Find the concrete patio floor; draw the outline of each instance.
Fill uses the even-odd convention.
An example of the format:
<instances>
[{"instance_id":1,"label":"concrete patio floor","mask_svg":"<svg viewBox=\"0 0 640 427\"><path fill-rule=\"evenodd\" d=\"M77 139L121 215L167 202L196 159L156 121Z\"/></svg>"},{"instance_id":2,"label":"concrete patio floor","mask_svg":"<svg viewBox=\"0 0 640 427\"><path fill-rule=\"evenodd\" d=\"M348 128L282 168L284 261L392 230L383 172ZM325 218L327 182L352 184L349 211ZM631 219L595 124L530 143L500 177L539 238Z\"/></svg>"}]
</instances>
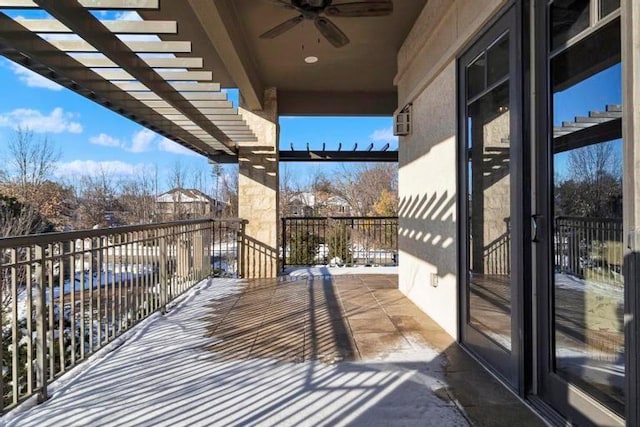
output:
<instances>
[{"instance_id":1,"label":"concrete patio floor","mask_svg":"<svg viewBox=\"0 0 640 427\"><path fill-rule=\"evenodd\" d=\"M489 375L436 324L397 290L397 275L339 275L324 274L267 280L214 279L201 283L165 315L156 314L129 332L119 347L80 366L80 372L57 385L50 400L35 407L11 413L2 420L8 426L73 425L209 426L238 425L269 425L456 426L544 425L531 411Z\"/></svg>"}]
</instances>

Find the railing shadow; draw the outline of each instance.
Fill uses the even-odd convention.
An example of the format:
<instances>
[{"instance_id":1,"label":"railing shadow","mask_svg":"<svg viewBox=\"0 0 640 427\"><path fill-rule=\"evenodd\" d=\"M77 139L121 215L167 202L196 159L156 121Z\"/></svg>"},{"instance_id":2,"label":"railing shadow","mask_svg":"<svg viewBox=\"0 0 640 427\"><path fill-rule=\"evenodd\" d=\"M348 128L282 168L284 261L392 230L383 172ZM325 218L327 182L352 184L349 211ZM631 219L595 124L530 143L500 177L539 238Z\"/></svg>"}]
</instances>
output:
<instances>
[{"instance_id":1,"label":"railing shadow","mask_svg":"<svg viewBox=\"0 0 640 427\"><path fill-rule=\"evenodd\" d=\"M444 193L418 194L401 198L399 203L398 246L402 251L418 259L423 259L425 252L429 254L428 261L438 267L438 276L443 277L457 272L457 258L455 210L456 202L456 197L445 191Z\"/></svg>"},{"instance_id":2,"label":"railing shadow","mask_svg":"<svg viewBox=\"0 0 640 427\"><path fill-rule=\"evenodd\" d=\"M463 425L467 422L453 401L472 401L472 405L492 405L510 408L505 417L523 417L501 392L490 394L498 386L489 379L478 379L456 344L420 353L419 360L399 359L331 365L312 360L301 363L286 363L270 357L221 359L217 353L203 348L225 340L216 335L208 334L201 314L208 312L224 314L242 307L243 298L262 299L268 287L264 281L243 283L229 279L215 279L189 296L188 304L179 305L164 316L157 315L128 338L126 343L56 390L52 399L29 411L3 420L7 426L66 425L353 425L395 425L400 419L404 425L423 425L433 419L448 425ZM317 308L313 317L325 322L326 313L319 309L320 301L315 298L324 295L329 305L333 299L326 280L313 285L313 298L309 292L311 284L297 281L286 285L300 288L298 295ZM474 388L479 381L487 381L486 390L481 393ZM270 296L272 303L277 303L282 296L275 291ZM282 305L289 310L300 301L294 299ZM276 320L268 316L263 326L268 327ZM320 350L311 350L309 354L320 354ZM245 313L237 315L238 322ZM321 343L320 333L315 339Z\"/></svg>"}]
</instances>

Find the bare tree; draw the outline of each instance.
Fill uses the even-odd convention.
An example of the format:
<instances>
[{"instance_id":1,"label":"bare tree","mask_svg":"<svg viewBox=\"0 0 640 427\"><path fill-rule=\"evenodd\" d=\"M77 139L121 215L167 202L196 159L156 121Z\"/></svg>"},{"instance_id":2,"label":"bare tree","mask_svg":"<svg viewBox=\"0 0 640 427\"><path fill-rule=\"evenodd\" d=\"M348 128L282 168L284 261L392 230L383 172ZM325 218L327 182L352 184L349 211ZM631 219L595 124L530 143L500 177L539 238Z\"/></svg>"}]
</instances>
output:
<instances>
[{"instance_id":1,"label":"bare tree","mask_svg":"<svg viewBox=\"0 0 640 427\"><path fill-rule=\"evenodd\" d=\"M8 168L0 177L0 195L4 195L4 203L0 228L3 236L28 234L46 231L51 228L51 224L46 217L53 219L60 219L59 215L66 195L66 189L48 180L51 175L60 156L47 138L35 139L33 132L28 129L18 128L13 137L7 144L9 155L7 164ZM16 202L22 207L19 211L14 211L10 206L16 207ZM9 203L14 198L14 202Z\"/></svg>"},{"instance_id":2,"label":"bare tree","mask_svg":"<svg viewBox=\"0 0 640 427\"><path fill-rule=\"evenodd\" d=\"M176 161L168 176L168 183L170 190L181 190L185 188L186 178L186 170L180 161ZM183 204L181 191L175 191L173 194L173 208L170 216L172 220L180 220L188 217L188 213Z\"/></svg>"},{"instance_id":3,"label":"bare tree","mask_svg":"<svg viewBox=\"0 0 640 427\"><path fill-rule=\"evenodd\" d=\"M279 199L280 215L284 217L291 215L290 209L290 205L292 200L293 193L291 173L288 163L281 163L279 174Z\"/></svg>"},{"instance_id":4,"label":"bare tree","mask_svg":"<svg viewBox=\"0 0 640 427\"><path fill-rule=\"evenodd\" d=\"M9 141L8 148L10 156L9 165L11 169L10 174L15 182L19 185L25 194L21 196L26 198L30 196L28 189L36 189L46 180L51 176L56 164L60 157L60 154L46 137L39 139L35 139L32 131L27 128L17 128L14 138Z\"/></svg>"},{"instance_id":5,"label":"bare tree","mask_svg":"<svg viewBox=\"0 0 640 427\"><path fill-rule=\"evenodd\" d=\"M295 209L301 202L301 193L305 192L305 186L301 185L299 181L295 180L293 173L287 164L283 164L280 169L279 198L280 216L285 217L294 215ZM313 184L313 176L311 181Z\"/></svg>"},{"instance_id":6,"label":"bare tree","mask_svg":"<svg viewBox=\"0 0 640 427\"><path fill-rule=\"evenodd\" d=\"M101 169L97 174L84 176L79 179L78 209L78 221L77 228L91 228L107 226L117 222L116 216L120 210L117 198L117 185L114 175L107 170Z\"/></svg>"},{"instance_id":7,"label":"bare tree","mask_svg":"<svg viewBox=\"0 0 640 427\"><path fill-rule=\"evenodd\" d=\"M222 168L222 171L220 181L220 198L225 204L222 214L223 217L237 217L238 213L238 177L239 171L237 165L229 165Z\"/></svg>"},{"instance_id":8,"label":"bare tree","mask_svg":"<svg viewBox=\"0 0 640 427\"><path fill-rule=\"evenodd\" d=\"M168 185L170 189L181 188L185 188L187 171L186 170L180 161L175 161L173 166L168 175Z\"/></svg>"},{"instance_id":9,"label":"bare tree","mask_svg":"<svg viewBox=\"0 0 640 427\"><path fill-rule=\"evenodd\" d=\"M21 203L14 197L0 195L0 237L5 237L18 236L45 231L50 228L46 220L32 207Z\"/></svg>"},{"instance_id":10,"label":"bare tree","mask_svg":"<svg viewBox=\"0 0 640 427\"><path fill-rule=\"evenodd\" d=\"M590 145L573 150L569 153L568 164L569 177L577 181L595 183L603 177L607 175L612 176L619 176L622 170L620 156L615 149L615 142L609 142Z\"/></svg>"},{"instance_id":11,"label":"bare tree","mask_svg":"<svg viewBox=\"0 0 640 427\"><path fill-rule=\"evenodd\" d=\"M155 191L155 183L152 174L144 173L140 173L135 176L125 178L120 180L118 184L119 193L118 198L118 203L122 210L121 218L124 223L129 224L150 223L155 217L156 210Z\"/></svg>"},{"instance_id":12,"label":"bare tree","mask_svg":"<svg viewBox=\"0 0 640 427\"><path fill-rule=\"evenodd\" d=\"M215 200L220 198L220 182L223 177L224 169L222 165L218 163L211 163L212 168L211 173L213 180L214 187L212 192L212 196Z\"/></svg>"},{"instance_id":13,"label":"bare tree","mask_svg":"<svg viewBox=\"0 0 640 427\"><path fill-rule=\"evenodd\" d=\"M333 183L336 194L344 199L349 205L353 213L360 216L369 215L375 213L375 207L382 197L388 198L389 194L385 195L385 190L393 195L397 195L397 166L390 164L379 164L373 165L365 164L357 167L349 168L343 166L340 171L334 174L335 177Z\"/></svg>"},{"instance_id":14,"label":"bare tree","mask_svg":"<svg viewBox=\"0 0 640 427\"><path fill-rule=\"evenodd\" d=\"M555 202L557 215L582 216L598 218L621 217L622 213L622 167L620 155L616 148L617 141L589 145L569 152L566 175L568 179L563 179L556 174Z\"/></svg>"},{"instance_id":15,"label":"bare tree","mask_svg":"<svg viewBox=\"0 0 640 427\"><path fill-rule=\"evenodd\" d=\"M191 188L197 189L198 190L206 194L207 193L206 182L206 176L203 172L203 171L199 169L195 169L192 173L192 181Z\"/></svg>"}]
</instances>

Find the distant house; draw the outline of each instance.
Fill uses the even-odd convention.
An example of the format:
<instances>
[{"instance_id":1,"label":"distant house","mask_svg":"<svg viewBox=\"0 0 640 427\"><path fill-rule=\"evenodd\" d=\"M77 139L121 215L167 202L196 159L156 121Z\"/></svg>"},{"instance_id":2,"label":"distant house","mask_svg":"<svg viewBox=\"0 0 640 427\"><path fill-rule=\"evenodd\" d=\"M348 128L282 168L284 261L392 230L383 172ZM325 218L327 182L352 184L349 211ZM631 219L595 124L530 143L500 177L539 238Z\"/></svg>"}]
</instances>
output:
<instances>
[{"instance_id":1,"label":"distant house","mask_svg":"<svg viewBox=\"0 0 640 427\"><path fill-rule=\"evenodd\" d=\"M326 216L351 216L352 210L350 204L343 198L339 196L334 195L327 198L324 204L325 204Z\"/></svg>"},{"instance_id":2,"label":"distant house","mask_svg":"<svg viewBox=\"0 0 640 427\"><path fill-rule=\"evenodd\" d=\"M216 216L222 212L227 205L227 203L217 200L196 189L175 188L162 194L157 197L158 216L163 220L198 218L210 216Z\"/></svg>"},{"instance_id":3,"label":"distant house","mask_svg":"<svg viewBox=\"0 0 640 427\"><path fill-rule=\"evenodd\" d=\"M287 212L285 216L303 217L314 216L351 216L353 211L347 200L340 196L336 195L332 195L326 192L320 192L316 193L308 192L299 192L289 197L289 202L286 208Z\"/></svg>"},{"instance_id":4,"label":"distant house","mask_svg":"<svg viewBox=\"0 0 640 427\"><path fill-rule=\"evenodd\" d=\"M301 192L294 195L290 198L289 205L290 216L303 217L312 216L314 213L315 202L315 198L313 194L309 192Z\"/></svg>"}]
</instances>

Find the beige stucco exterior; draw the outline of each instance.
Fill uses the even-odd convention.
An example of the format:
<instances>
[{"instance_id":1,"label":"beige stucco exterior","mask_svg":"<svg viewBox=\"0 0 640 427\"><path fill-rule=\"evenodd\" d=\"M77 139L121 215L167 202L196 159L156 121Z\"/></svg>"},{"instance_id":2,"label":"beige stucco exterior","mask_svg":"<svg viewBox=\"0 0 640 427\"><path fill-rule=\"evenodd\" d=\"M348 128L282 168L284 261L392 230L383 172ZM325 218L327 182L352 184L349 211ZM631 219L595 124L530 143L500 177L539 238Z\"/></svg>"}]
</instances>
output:
<instances>
[{"instance_id":1,"label":"beige stucco exterior","mask_svg":"<svg viewBox=\"0 0 640 427\"><path fill-rule=\"evenodd\" d=\"M400 50L398 56L398 73L396 79L399 95L399 109L410 103L413 107L412 135L400 138L399 151L399 280L400 290L455 338L458 334L457 230L456 221L457 174L456 57L461 50L496 13L505 2L496 0L477 2L441 0L431 0L427 4Z\"/></svg>"}]
</instances>

